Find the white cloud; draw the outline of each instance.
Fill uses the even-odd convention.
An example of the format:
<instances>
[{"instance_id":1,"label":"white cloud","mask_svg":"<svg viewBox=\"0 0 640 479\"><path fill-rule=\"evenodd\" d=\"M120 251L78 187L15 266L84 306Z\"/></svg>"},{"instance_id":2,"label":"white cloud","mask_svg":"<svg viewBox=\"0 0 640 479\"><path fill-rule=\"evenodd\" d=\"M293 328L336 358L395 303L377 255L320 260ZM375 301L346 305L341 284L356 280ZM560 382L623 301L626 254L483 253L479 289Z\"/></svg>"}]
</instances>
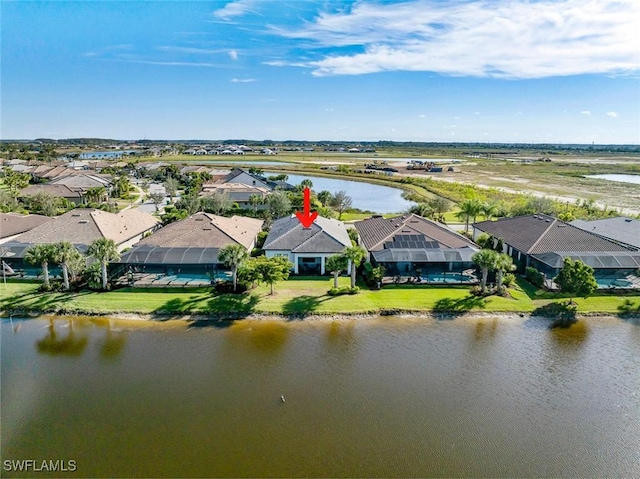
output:
<instances>
[{"instance_id":1,"label":"white cloud","mask_svg":"<svg viewBox=\"0 0 640 479\"><path fill-rule=\"evenodd\" d=\"M583 115L587 115L587 116L591 115L591 112L588 110L584 110L580 112Z\"/></svg>"},{"instance_id":2,"label":"white cloud","mask_svg":"<svg viewBox=\"0 0 640 479\"><path fill-rule=\"evenodd\" d=\"M236 50L230 50L228 53L228 54L232 60L237 60L238 58L238 54Z\"/></svg>"},{"instance_id":3,"label":"white cloud","mask_svg":"<svg viewBox=\"0 0 640 479\"><path fill-rule=\"evenodd\" d=\"M224 7L213 12L213 15L219 19L227 21L235 17L243 16L247 13L251 12L255 4L255 0L236 0L226 4Z\"/></svg>"},{"instance_id":4,"label":"white cloud","mask_svg":"<svg viewBox=\"0 0 640 479\"><path fill-rule=\"evenodd\" d=\"M244 79L233 78L231 81L233 83L249 83L257 81L258 80L250 78Z\"/></svg>"},{"instance_id":5,"label":"white cloud","mask_svg":"<svg viewBox=\"0 0 640 479\"><path fill-rule=\"evenodd\" d=\"M320 13L315 19L296 31L272 27L271 31L281 36L308 40L322 47L354 47L363 49L361 53L329 54L318 60L305 62L305 66L312 69L315 76L364 74L385 71L429 71L449 75L510 78L539 78L553 76L588 74L615 74L637 72L640 68L640 53L637 30L640 19L640 2L636 0L516 0L500 2L487 0L444 2L436 0L415 0L392 4L356 2L350 10L333 13Z\"/></svg>"},{"instance_id":6,"label":"white cloud","mask_svg":"<svg viewBox=\"0 0 640 479\"><path fill-rule=\"evenodd\" d=\"M619 116L617 112L611 111L609 112L607 112L606 115L612 118L617 118Z\"/></svg>"}]
</instances>

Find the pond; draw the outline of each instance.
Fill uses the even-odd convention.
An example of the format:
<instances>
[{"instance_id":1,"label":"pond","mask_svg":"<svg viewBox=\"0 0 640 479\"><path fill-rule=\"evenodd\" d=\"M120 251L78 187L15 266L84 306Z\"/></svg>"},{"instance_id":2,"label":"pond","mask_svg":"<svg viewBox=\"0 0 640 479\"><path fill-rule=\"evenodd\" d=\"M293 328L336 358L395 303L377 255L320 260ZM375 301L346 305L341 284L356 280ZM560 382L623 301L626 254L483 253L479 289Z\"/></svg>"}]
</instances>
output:
<instances>
[{"instance_id":1,"label":"pond","mask_svg":"<svg viewBox=\"0 0 640 479\"><path fill-rule=\"evenodd\" d=\"M221 159L219 160L198 160L197 164L215 165L236 164L246 166L247 168L253 166L287 166L292 164L290 163L278 161L250 161L238 159Z\"/></svg>"},{"instance_id":2,"label":"pond","mask_svg":"<svg viewBox=\"0 0 640 479\"><path fill-rule=\"evenodd\" d=\"M626 174L600 174L596 175L588 175L584 177L588 178L603 179L605 180L619 182L627 183L636 184L640 185L640 175Z\"/></svg>"},{"instance_id":3,"label":"pond","mask_svg":"<svg viewBox=\"0 0 640 479\"><path fill-rule=\"evenodd\" d=\"M356 181L304 175L289 174L287 182L294 185L298 185L305 179L310 179L313 184L313 191L318 192L325 190L334 193L344 189L353 200L352 207L362 210L371 211L384 214L391 213L399 213L408 210L414 203L407 200L402 197L403 190L396 188ZM278 174L277 172L270 172L265 175L273 175Z\"/></svg>"},{"instance_id":4,"label":"pond","mask_svg":"<svg viewBox=\"0 0 640 479\"><path fill-rule=\"evenodd\" d=\"M76 473L3 473L3 477L74 477L640 477L640 324L615 318L591 318L564 329L550 329L548 320L512 317L443 320L385 317L358 320L197 322L176 321L153 322L55 318L1 321L2 406L1 454L4 461L25 459L75 461Z\"/></svg>"},{"instance_id":5,"label":"pond","mask_svg":"<svg viewBox=\"0 0 640 479\"><path fill-rule=\"evenodd\" d=\"M135 154L139 152L136 150L118 150L116 151L99 151L85 152L80 154L79 158L83 160L88 159L109 159L122 158L124 155Z\"/></svg>"}]
</instances>

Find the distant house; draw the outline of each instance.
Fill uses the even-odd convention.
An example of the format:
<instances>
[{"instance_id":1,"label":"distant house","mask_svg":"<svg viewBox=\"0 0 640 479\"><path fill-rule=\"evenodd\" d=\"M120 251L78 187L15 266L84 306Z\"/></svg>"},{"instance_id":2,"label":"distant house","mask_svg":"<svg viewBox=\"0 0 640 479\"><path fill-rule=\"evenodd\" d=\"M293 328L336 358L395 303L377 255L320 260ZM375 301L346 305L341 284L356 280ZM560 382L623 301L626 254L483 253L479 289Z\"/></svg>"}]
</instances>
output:
<instances>
[{"instance_id":1,"label":"distant house","mask_svg":"<svg viewBox=\"0 0 640 479\"><path fill-rule=\"evenodd\" d=\"M371 263L383 266L389 275L416 275L416 271L420 270L420 277L431 282L468 282L474 280L472 273L474 266L471 258L479 249L475 244L463 236L450 230L445 226L414 214L389 218L377 216L354 223L362 243L367 250Z\"/></svg>"},{"instance_id":2,"label":"distant house","mask_svg":"<svg viewBox=\"0 0 640 479\"><path fill-rule=\"evenodd\" d=\"M31 185L19 191L18 198L27 198L27 197L39 194L45 194L60 198L64 198L76 205L80 205L84 202L83 193L79 190L70 188L69 186L62 184L38 184L34 185Z\"/></svg>"},{"instance_id":3,"label":"distant house","mask_svg":"<svg viewBox=\"0 0 640 479\"><path fill-rule=\"evenodd\" d=\"M631 246L640 249L640 220L622 217L609 218L589 221L580 220L571 221L571 225L621 244Z\"/></svg>"},{"instance_id":4,"label":"distant house","mask_svg":"<svg viewBox=\"0 0 640 479\"><path fill-rule=\"evenodd\" d=\"M263 221L258 219L235 216L229 218L201 212L179 221L169 224L143 240L123 255L119 262L137 272L169 274L183 274L214 275L229 268L219 263L218 254L220 249L230 244L240 244L250 252L255 246L256 238L262 227Z\"/></svg>"},{"instance_id":5,"label":"distant house","mask_svg":"<svg viewBox=\"0 0 640 479\"><path fill-rule=\"evenodd\" d=\"M271 189L270 188L267 182L257 176L238 168L233 168L231 172L221 179L220 178L219 183L235 183L242 184L255 187L259 187L267 189Z\"/></svg>"},{"instance_id":6,"label":"distant house","mask_svg":"<svg viewBox=\"0 0 640 479\"><path fill-rule=\"evenodd\" d=\"M33 214L31 215L24 215L16 213L0 213L0 244L10 241L19 235L28 231L38 226L53 220L53 218L45 216Z\"/></svg>"},{"instance_id":7,"label":"distant house","mask_svg":"<svg viewBox=\"0 0 640 479\"><path fill-rule=\"evenodd\" d=\"M10 251L11 255L6 261L16 270L31 270L35 268L23 262L25 251L31 246L37 244L52 244L62 241L67 241L75 245L80 251L85 252L93 241L100 238L112 239L120 251L130 247L142 239L143 235L156 229L159 225L158 219L149 214L137 209L130 209L117 213L112 213L95 209L77 208L37 226L5 243L2 245Z\"/></svg>"},{"instance_id":8,"label":"distant house","mask_svg":"<svg viewBox=\"0 0 640 479\"><path fill-rule=\"evenodd\" d=\"M330 256L341 252L352 245L344 223L337 220L318 216L310 228L304 228L296 216L281 218L275 221L264 244L263 248L267 257L284 256L295 265L293 269L296 274L326 274L326 259Z\"/></svg>"},{"instance_id":9,"label":"distant house","mask_svg":"<svg viewBox=\"0 0 640 479\"><path fill-rule=\"evenodd\" d=\"M227 194L230 200L238 204L241 209L250 209L254 207L250 202L251 196L256 196L262 200L264 200L270 194L270 189L257 186L250 186L240 183L233 183L217 184L207 183L203 185L203 189L200 195L204 196L218 192L219 193ZM257 209L264 209L267 205L262 204L257 205Z\"/></svg>"},{"instance_id":10,"label":"distant house","mask_svg":"<svg viewBox=\"0 0 640 479\"><path fill-rule=\"evenodd\" d=\"M606 278L620 277L634 273L640 266L640 253L636 247L619 243L550 216L542 214L536 214L480 222L473 225L475 240L483 232L503 241L505 252L511 256L521 272L528 266L534 267L550 278L555 277L562 268L565 257L580 261L594 268L596 276L600 284L607 284Z\"/></svg>"},{"instance_id":11,"label":"distant house","mask_svg":"<svg viewBox=\"0 0 640 479\"><path fill-rule=\"evenodd\" d=\"M49 185L64 185L73 190L81 192L83 196L89 188L103 187L108 191L110 191L112 187L112 175L103 175L82 173L82 174L71 175L53 179L50 181Z\"/></svg>"}]
</instances>

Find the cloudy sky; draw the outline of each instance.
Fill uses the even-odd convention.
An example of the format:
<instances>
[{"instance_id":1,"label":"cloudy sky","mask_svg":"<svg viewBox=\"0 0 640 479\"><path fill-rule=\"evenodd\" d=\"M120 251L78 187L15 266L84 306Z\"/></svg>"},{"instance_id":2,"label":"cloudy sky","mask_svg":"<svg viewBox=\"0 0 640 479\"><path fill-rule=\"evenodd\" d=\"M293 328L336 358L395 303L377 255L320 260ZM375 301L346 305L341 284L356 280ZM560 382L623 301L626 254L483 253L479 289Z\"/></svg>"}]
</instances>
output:
<instances>
[{"instance_id":1,"label":"cloudy sky","mask_svg":"<svg viewBox=\"0 0 640 479\"><path fill-rule=\"evenodd\" d=\"M1 2L2 67L1 72L1 138L34 138L103 137L123 139L210 139L464 141L558 143L640 143L640 0L293 0L178 1L166 2L111 1L71 2L63 1Z\"/></svg>"}]
</instances>

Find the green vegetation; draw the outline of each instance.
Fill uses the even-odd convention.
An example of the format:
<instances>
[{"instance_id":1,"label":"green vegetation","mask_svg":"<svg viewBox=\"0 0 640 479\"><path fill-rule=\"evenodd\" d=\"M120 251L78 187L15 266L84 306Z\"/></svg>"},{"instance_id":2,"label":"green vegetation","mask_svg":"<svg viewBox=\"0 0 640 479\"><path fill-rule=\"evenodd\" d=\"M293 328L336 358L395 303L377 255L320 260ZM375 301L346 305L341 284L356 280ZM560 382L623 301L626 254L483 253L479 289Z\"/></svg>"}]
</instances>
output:
<instances>
[{"instance_id":1,"label":"green vegetation","mask_svg":"<svg viewBox=\"0 0 640 479\"><path fill-rule=\"evenodd\" d=\"M107 292L84 292L74 293L54 292L40 293L37 282L8 281L6 285L0 285L0 310L18 312L30 311L87 314L131 313L146 314L213 314L231 316L241 316L253 313L296 314L346 314L392 312L432 312L451 313L478 312L490 314L498 312L519 313L541 312L548 305L567 299L566 295L544 292L521 280L509 290L511 297L498 296L480 297L473 296L467 287L446 287L419 285L386 285L380 290L361 289L357 295L330 296L327 291L333 284L333 278L297 277L280 283L278 291L271 295L268 283L242 294L216 294L209 288L123 288ZM640 294L624 296L600 293L588 298L574 299L580 313L621 314L640 314ZM339 277L339 287L350 287L349 277Z\"/></svg>"}]
</instances>

